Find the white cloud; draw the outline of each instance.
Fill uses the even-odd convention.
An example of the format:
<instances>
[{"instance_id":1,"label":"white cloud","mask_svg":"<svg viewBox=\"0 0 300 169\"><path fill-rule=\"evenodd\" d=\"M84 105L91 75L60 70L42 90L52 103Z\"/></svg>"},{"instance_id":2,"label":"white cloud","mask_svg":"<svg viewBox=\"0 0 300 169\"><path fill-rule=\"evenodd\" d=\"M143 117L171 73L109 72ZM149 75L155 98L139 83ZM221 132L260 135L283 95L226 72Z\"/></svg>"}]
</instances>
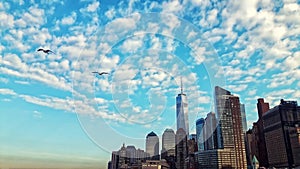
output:
<instances>
[{"instance_id":1,"label":"white cloud","mask_svg":"<svg viewBox=\"0 0 300 169\"><path fill-rule=\"evenodd\" d=\"M115 17L116 13L116 12L115 8L113 8L109 9L109 10L105 12L106 17L111 20L112 19Z\"/></svg>"},{"instance_id":2,"label":"white cloud","mask_svg":"<svg viewBox=\"0 0 300 169\"><path fill-rule=\"evenodd\" d=\"M121 46L122 50L122 51L127 52L131 52L133 53L139 50L139 47L140 49L143 45L143 43L142 38L134 38L130 39L126 39L123 43L122 48Z\"/></svg>"},{"instance_id":3,"label":"white cloud","mask_svg":"<svg viewBox=\"0 0 300 169\"><path fill-rule=\"evenodd\" d=\"M118 18L114 20L105 27L105 32L109 34L118 34L124 35L124 33L132 31L135 27L136 29L136 22L138 21L139 17L137 16L138 17L124 18Z\"/></svg>"},{"instance_id":4,"label":"white cloud","mask_svg":"<svg viewBox=\"0 0 300 169\"><path fill-rule=\"evenodd\" d=\"M71 15L66 17L62 18L61 23L64 25L70 25L74 24L74 23L76 20L76 14L74 11Z\"/></svg>"},{"instance_id":5,"label":"white cloud","mask_svg":"<svg viewBox=\"0 0 300 169\"><path fill-rule=\"evenodd\" d=\"M175 14L179 12L180 12L180 9L181 11L183 7L182 7L181 3L177 0L172 0L174 1L164 2L163 1L162 5L163 12L169 13L173 13Z\"/></svg>"},{"instance_id":6,"label":"white cloud","mask_svg":"<svg viewBox=\"0 0 300 169\"><path fill-rule=\"evenodd\" d=\"M242 84L238 85L228 85L227 88L234 92L241 92L246 90L248 86L247 84Z\"/></svg>"},{"instance_id":7,"label":"white cloud","mask_svg":"<svg viewBox=\"0 0 300 169\"><path fill-rule=\"evenodd\" d=\"M55 88L62 89L68 91L72 91L71 86L69 83L67 83L65 79L61 77L59 77L44 70L45 68L38 67L33 65L29 66L25 63L21 61L21 60L17 55L13 54L8 54L1 58L0 59L0 63L9 67L10 68L4 67L0 67L0 72L6 74L23 78L27 78L38 81L53 87Z\"/></svg>"},{"instance_id":8,"label":"white cloud","mask_svg":"<svg viewBox=\"0 0 300 169\"><path fill-rule=\"evenodd\" d=\"M0 25L1 29L5 29L12 28L14 25L14 17L11 15L4 12L0 12Z\"/></svg>"},{"instance_id":9,"label":"white cloud","mask_svg":"<svg viewBox=\"0 0 300 169\"><path fill-rule=\"evenodd\" d=\"M26 22L28 26L36 26L40 27L40 25L44 24L45 20L44 14L44 10L42 9L40 9L36 7L31 6L28 11L30 11L23 14L21 19Z\"/></svg>"},{"instance_id":10,"label":"white cloud","mask_svg":"<svg viewBox=\"0 0 300 169\"><path fill-rule=\"evenodd\" d=\"M90 12L95 12L99 6L101 4L97 1L93 2L93 3L88 5L87 7L87 11Z\"/></svg>"},{"instance_id":11,"label":"white cloud","mask_svg":"<svg viewBox=\"0 0 300 169\"><path fill-rule=\"evenodd\" d=\"M27 85L31 84L27 81L21 81L18 80L14 81L14 83L26 85Z\"/></svg>"},{"instance_id":12,"label":"white cloud","mask_svg":"<svg viewBox=\"0 0 300 169\"><path fill-rule=\"evenodd\" d=\"M0 88L0 94L5 95L17 95L14 91L14 90L6 88Z\"/></svg>"},{"instance_id":13,"label":"white cloud","mask_svg":"<svg viewBox=\"0 0 300 169\"><path fill-rule=\"evenodd\" d=\"M257 89L252 89L254 90L249 90L248 93L249 96L253 96L256 95L257 91Z\"/></svg>"},{"instance_id":14,"label":"white cloud","mask_svg":"<svg viewBox=\"0 0 300 169\"><path fill-rule=\"evenodd\" d=\"M300 68L300 53L299 51L294 53L293 54L292 56L288 56L285 60L284 63L287 69L298 69L296 68L300 69L299 66Z\"/></svg>"}]
</instances>

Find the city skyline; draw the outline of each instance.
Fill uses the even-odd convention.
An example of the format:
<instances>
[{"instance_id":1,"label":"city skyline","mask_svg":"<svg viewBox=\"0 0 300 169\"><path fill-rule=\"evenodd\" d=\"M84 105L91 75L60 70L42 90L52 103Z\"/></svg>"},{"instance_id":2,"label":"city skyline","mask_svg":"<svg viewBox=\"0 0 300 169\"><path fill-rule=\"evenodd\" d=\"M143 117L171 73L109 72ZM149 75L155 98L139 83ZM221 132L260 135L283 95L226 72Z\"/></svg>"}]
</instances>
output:
<instances>
[{"instance_id":1,"label":"city skyline","mask_svg":"<svg viewBox=\"0 0 300 169\"><path fill-rule=\"evenodd\" d=\"M118 149L123 142L144 148L146 134L153 131L159 136L160 143L165 128L176 130L176 99L182 86L188 98L188 118L189 128L187 133L196 133L196 120L214 111L214 86L220 86L240 98L240 102L244 104L248 128L258 120L256 102L258 98L264 98L271 108L279 104L281 99L300 100L300 40L299 23L300 2L295 0L271 1L228 1L190 0L158 1L146 0L141 2L134 0L119 1L81 0L76 3L70 0L58 1L33 1L14 0L0 2L0 82L0 168L44 168L73 168L77 166L88 168L96 168L106 166L111 152ZM108 72L101 76L92 72ZM48 49L54 52L42 51L38 49Z\"/></svg>"},{"instance_id":2,"label":"city skyline","mask_svg":"<svg viewBox=\"0 0 300 169\"><path fill-rule=\"evenodd\" d=\"M257 112L260 117L257 122L253 123L252 129L245 131L244 120L244 108L240 101L239 97L231 94L231 92L216 85L215 90L215 101L217 109L217 120L214 112L208 112L206 118L199 118L196 122L196 136L187 136L185 131L182 127L177 130L175 135L173 129L165 129L162 139L162 143L161 154L153 153L153 147L157 148L156 152L159 152L158 148L159 140L157 136L153 131L146 136L146 152L151 154L138 163L133 164L120 162L129 166L142 166L154 159L156 163L163 163L167 162L172 169L176 166L178 169L189 167L193 168L198 166L205 169L227 167L240 168L255 167L259 166L264 167L297 167L300 163L298 159L300 150L299 141L299 131L300 106L297 105L297 101L288 101L280 100L280 104L270 109L269 103L265 103L263 98L257 98ZM172 154L165 153L169 149ZM129 161L132 158L126 154ZM279 143L279 148L277 151L277 143ZM249 139L249 134L253 136ZM156 139L148 139L151 137ZM266 142L262 141L266 138ZM255 164L251 164L254 160ZM264 120L264 125L261 121ZM279 150L280 154L276 153ZM119 163L117 161L112 163ZM273 134L275 131L277 134Z\"/></svg>"}]
</instances>

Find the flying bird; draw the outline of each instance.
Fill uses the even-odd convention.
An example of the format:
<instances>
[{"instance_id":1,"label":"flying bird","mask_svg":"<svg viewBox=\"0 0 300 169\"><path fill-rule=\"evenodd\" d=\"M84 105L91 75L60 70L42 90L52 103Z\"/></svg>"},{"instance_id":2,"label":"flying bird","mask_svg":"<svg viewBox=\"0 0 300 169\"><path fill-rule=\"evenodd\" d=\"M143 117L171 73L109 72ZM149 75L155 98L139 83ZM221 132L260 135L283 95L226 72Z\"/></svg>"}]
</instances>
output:
<instances>
[{"instance_id":1,"label":"flying bird","mask_svg":"<svg viewBox=\"0 0 300 169\"><path fill-rule=\"evenodd\" d=\"M108 74L110 73L107 72L91 72L94 73L101 75Z\"/></svg>"},{"instance_id":2,"label":"flying bird","mask_svg":"<svg viewBox=\"0 0 300 169\"><path fill-rule=\"evenodd\" d=\"M48 49L43 49L41 48L36 51L41 51L47 54L51 53L56 54L54 52Z\"/></svg>"}]
</instances>

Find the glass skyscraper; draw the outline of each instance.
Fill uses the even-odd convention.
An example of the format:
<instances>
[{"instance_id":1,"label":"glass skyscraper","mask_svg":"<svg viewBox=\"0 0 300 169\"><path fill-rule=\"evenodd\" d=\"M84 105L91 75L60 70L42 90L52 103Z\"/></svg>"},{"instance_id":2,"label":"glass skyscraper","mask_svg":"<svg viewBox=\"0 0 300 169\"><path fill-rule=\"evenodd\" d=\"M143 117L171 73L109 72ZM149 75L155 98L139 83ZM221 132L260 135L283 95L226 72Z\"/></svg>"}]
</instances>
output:
<instances>
[{"instance_id":1,"label":"glass skyscraper","mask_svg":"<svg viewBox=\"0 0 300 169\"><path fill-rule=\"evenodd\" d=\"M161 154L162 158L164 158L168 156L174 156L175 158L175 134L173 130L171 129L166 129L163 134L162 137L162 150Z\"/></svg>"},{"instance_id":2,"label":"glass skyscraper","mask_svg":"<svg viewBox=\"0 0 300 169\"><path fill-rule=\"evenodd\" d=\"M205 121L204 118L201 118L197 120L196 123L196 129L197 141L198 151L203 151L204 149L204 133L203 129Z\"/></svg>"},{"instance_id":3,"label":"glass skyscraper","mask_svg":"<svg viewBox=\"0 0 300 169\"><path fill-rule=\"evenodd\" d=\"M152 131L152 132L147 135L146 138L146 153L149 153L151 159L154 160L159 160L159 139L157 135Z\"/></svg>"},{"instance_id":4,"label":"glass skyscraper","mask_svg":"<svg viewBox=\"0 0 300 169\"><path fill-rule=\"evenodd\" d=\"M176 100L176 107L177 125L177 130L181 128L186 132L187 136L189 136L189 130L188 107L187 98L186 94L183 93L182 80L181 83L181 93L177 95Z\"/></svg>"},{"instance_id":5,"label":"glass skyscraper","mask_svg":"<svg viewBox=\"0 0 300 169\"><path fill-rule=\"evenodd\" d=\"M217 143L217 120L215 114L216 113L211 112L209 113L208 113L206 118L205 119L205 125L203 130L204 136L204 149L207 150L217 149L218 144Z\"/></svg>"},{"instance_id":6,"label":"glass skyscraper","mask_svg":"<svg viewBox=\"0 0 300 169\"><path fill-rule=\"evenodd\" d=\"M228 91L216 85L215 90L215 99L216 105L217 117L219 121L218 130L218 148L223 149L231 149L233 154L232 154L235 160L234 164L233 164L236 168L245 169L247 168L246 158L245 145L245 141L242 122L242 118L240 105L241 105L239 97L233 95Z\"/></svg>"}]
</instances>

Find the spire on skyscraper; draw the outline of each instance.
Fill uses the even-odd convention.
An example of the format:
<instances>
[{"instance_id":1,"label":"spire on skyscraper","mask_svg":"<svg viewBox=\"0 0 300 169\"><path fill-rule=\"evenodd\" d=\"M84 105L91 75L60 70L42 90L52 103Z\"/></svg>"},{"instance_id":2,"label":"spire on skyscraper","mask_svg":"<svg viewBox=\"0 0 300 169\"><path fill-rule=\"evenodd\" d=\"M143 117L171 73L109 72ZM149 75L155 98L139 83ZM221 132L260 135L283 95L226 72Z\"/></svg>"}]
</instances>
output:
<instances>
[{"instance_id":1,"label":"spire on skyscraper","mask_svg":"<svg viewBox=\"0 0 300 169\"><path fill-rule=\"evenodd\" d=\"M182 77L180 77L181 83L181 94L183 94L183 88Z\"/></svg>"},{"instance_id":2,"label":"spire on skyscraper","mask_svg":"<svg viewBox=\"0 0 300 169\"><path fill-rule=\"evenodd\" d=\"M185 131L188 136L189 134L189 130L188 113L188 107L187 98L186 94L183 93L183 88L182 77L180 77L181 83L181 90L180 94L177 95L176 100L176 108L177 126L177 131L180 127L181 128Z\"/></svg>"}]
</instances>

